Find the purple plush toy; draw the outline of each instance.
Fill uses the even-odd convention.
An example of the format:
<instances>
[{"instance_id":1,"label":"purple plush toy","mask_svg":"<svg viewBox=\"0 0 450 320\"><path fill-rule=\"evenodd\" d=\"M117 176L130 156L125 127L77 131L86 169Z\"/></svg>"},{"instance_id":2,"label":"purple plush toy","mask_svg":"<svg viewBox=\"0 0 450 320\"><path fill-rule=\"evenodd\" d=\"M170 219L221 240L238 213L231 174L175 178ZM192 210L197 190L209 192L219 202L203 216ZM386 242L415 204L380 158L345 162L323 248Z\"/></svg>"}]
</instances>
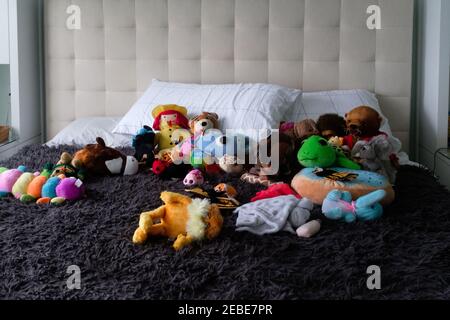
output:
<instances>
[{"instance_id":1,"label":"purple plush toy","mask_svg":"<svg viewBox=\"0 0 450 320\"><path fill-rule=\"evenodd\" d=\"M82 181L78 179L74 178L64 178L59 184L56 188L56 193L58 198L62 198L68 201L73 201L81 199L84 195L85 191L85 187Z\"/></svg>"}]
</instances>

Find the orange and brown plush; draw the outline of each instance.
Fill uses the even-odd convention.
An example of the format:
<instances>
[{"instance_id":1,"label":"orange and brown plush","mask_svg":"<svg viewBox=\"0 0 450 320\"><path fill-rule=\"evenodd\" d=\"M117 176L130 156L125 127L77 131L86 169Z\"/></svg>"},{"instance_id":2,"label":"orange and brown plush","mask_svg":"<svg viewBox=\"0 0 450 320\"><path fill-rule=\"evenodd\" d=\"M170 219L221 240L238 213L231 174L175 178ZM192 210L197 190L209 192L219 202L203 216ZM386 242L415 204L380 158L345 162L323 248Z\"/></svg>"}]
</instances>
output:
<instances>
[{"instance_id":1,"label":"orange and brown plush","mask_svg":"<svg viewBox=\"0 0 450 320\"><path fill-rule=\"evenodd\" d=\"M347 129L350 133L358 136L362 138L378 136L380 133L380 128L382 119L378 112L372 108L367 106L361 106L352 110L345 115Z\"/></svg>"},{"instance_id":2,"label":"orange and brown plush","mask_svg":"<svg viewBox=\"0 0 450 320\"><path fill-rule=\"evenodd\" d=\"M380 132L381 122L382 124L382 119L380 115L377 111L370 107L366 106L361 106L352 110L345 115L346 126L348 135L344 139L344 145L348 147L351 151L354 146L359 140L363 140L368 141L372 138L379 135L385 135L385 133Z\"/></svg>"},{"instance_id":3,"label":"orange and brown plush","mask_svg":"<svg viewBox=\"0 0 450 320\"><path fill-rule=\"evenodd\" d=\"M171 239L175 239L173 246L175 250L179 250L195 241L200 241L206 239L211 240L217 237L220 233L223 223L223 218L217 205L211 204L209 200L205 199L193 199L180 194L168 192L162 192L161 198L165 204L159 208L153 211L147 212L141 214L138 229L134 232L133 241L136 244L143 244L151 237L166 237Z\"/></svg>"},{"instance_id":4,"label":"orange and brown plush","mask_svg":"<svg viewBox=\"0 0 450 320\"><path fill-rule=\"evenodd\" d=\"M104 176L120 174L125 175L135 175L138 171L138 162L134 157L126 156L119 151L106 146L105 141L101 138L97 138L97 144L91 144L76 153L73 158L72 165L77 168L82 168L90 174Z\"/></svg>"}]
</instances>

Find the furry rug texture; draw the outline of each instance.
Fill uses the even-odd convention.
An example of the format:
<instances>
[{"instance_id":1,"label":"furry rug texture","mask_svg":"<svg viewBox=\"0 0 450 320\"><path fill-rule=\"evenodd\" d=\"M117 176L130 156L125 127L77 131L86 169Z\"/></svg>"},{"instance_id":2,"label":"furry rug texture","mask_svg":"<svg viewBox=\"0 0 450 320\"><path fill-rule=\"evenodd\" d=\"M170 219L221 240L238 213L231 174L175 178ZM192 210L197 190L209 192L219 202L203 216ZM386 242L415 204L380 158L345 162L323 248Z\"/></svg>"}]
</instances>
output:
<instances>
[{"instance_id":1,"label":"furry rug texture","mask_svg":"<svg viewBox=\"0 0 450 320\"><path fill-rule=\"evenodd\" d=\"M450 194L427 172L420 168L404 167L399 173L397 187L397 200L378 222L349 224L324 221L322 232L312 239L306 240L287 233L261 237L234 231L236 216L231 213L225 214L225 226L219 238L211 242L196 244L177 253L166 239L156 239L141 247L132 244L131 239L141 212L151 210L161 205L160 192L166 190L182 192L184 188L180 181L163 181L148 172L136 176L97 178L86 182L88 197L81 201L66 204L60 207L50 206L25 205L12 198L0 200L0 299L118 299L195 300L272 299L276 300L317 299L450 299ZM70 147L54 149L31 145L0 165L11 168L23 164L34 170L39 170L47 162L56 162L62 151L74 151ZM370 291L367 287L367 268L374 264L381 268L381 290ZM77 265L81 270L81 290L68 290L66 283L68 278L67 267ZM230 177L230 182L237 188L242 202L248 201L261 187L244 184ZM319 217L320 212L316 209L315 216Z\"/></svg>"}]
</instances>

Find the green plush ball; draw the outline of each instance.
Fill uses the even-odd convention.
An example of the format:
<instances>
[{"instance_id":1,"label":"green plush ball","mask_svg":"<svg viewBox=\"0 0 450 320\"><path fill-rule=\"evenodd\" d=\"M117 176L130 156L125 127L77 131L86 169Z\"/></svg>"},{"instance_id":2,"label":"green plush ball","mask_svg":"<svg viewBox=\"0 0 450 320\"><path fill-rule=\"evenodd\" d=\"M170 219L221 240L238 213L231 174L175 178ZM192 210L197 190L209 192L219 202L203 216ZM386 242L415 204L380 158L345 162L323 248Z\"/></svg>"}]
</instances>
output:
<instances>
[{"instance_id":1,"label":"green plush ball","mask_svg":"<svg viewBox=\"0 0 450 320\"><path fill-rule=\"evenodd\" d=\"M298 160L303 167L308 168L325 168L330 167L334 165L336 161L336 151L333 147L329 145L327 140L319 136L312 136L303 142L302 146L298 153Z\"/></svg>"}]
</instances>

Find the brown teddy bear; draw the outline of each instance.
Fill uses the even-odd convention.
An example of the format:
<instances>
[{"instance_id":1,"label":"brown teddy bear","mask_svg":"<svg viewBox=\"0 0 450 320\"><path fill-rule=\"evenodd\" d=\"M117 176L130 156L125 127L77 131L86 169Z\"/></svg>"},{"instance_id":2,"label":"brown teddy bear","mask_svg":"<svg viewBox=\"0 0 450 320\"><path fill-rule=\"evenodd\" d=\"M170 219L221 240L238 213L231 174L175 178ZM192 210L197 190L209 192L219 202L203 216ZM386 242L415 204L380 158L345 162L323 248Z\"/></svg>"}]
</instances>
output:
<instances>
[{"instance_id":1,"label":"brown teddy bear","mask_svg":"<svg viewBox=\"0 0 450 320\"><path fill-rule=\"evenodd\" d=\"M344 139L344 145L348 146L351 151L354 146L359 140L363 140L368 141L374 137L380 135L387 135L384 133L380 132L381 122L382 124L382 119L380 115L377 111L370 107L366 106L361 106L352 110L345 115L346 127L348 135Z\"/></svg>"},{"instance_id":2,"label":"brown teddy bear","mask_svg":"<svg viewBox=\"0 0 450 320\"><path fill-rule=\"evenodd\" d=\"M180 194L168 192L162 192L161 198L165 204L159 208L153 211L142 213L140 217L139 226L134 233L133 240L134 244L144 244L149 237L166 237L171 239L175 239L173 246L175 250L179 250L195 241L200 241L204 239L212 240L219 235L223 224L223 218L217 205L211 204L209 200L205 199L194 199Z\"/></svg>"},{"instance_id":3,"label":"brown teddy bear","mask_svg":"<svg viewBox=\"0 0 450 320\"><path fill-rule=\"evenodd\" d=\"M194 118L189 121L189 125L191 133L195 136L202 135L208 130L211 129L219 129L219 116L215 113L203 112L202 114Z\"/></svg>"},{"instance_id":4,"label":"brown teddy bear","mask_svg":"<svg viewBox=\"0 0 450 320\"><path fill-rule=\"evenodd\" d=\"M348 132L363 138L368 137L373 137L381 134L380 130L382 119L378 112L372 108L367 106L361 106L354 109L345 115L346 125Z\"/></svg>"}]
</instances>

